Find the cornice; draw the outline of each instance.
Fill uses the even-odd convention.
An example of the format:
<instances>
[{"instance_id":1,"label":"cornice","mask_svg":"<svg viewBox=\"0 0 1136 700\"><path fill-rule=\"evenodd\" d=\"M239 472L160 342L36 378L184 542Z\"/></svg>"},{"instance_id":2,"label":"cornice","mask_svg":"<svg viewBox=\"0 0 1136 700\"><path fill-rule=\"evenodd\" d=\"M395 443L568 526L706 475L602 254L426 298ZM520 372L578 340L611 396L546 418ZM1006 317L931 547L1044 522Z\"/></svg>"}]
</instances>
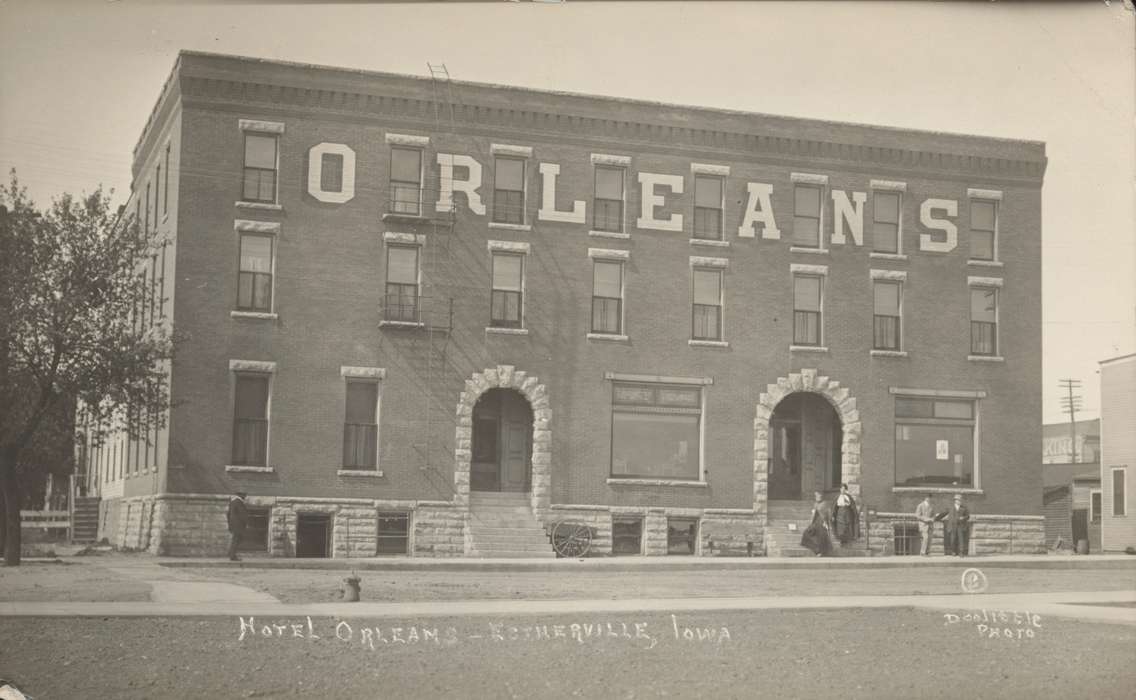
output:
<instances>
[{"instance_id":1,"label":"cornice","mask_svg":"<svg viewBox=\"0 0 1136 700\"><path fill-rule=\"evenodd\" d=\"M420 98L364 92L181 74L179 82L185 106L242 107L246 111L257 111L314 113L367 122L380 122L431 133L450 131L451 125L460 125L462 134L495 135L506 129L514 141L525 135L541 141L573 141L598 151L635 150L681 153L724 160L770 162L845 170L900 172L1040 185L1047 159L1037 160L973 155L931 150L796 138L621 119L606 119L567 113L468 103L454 104L452 124L447 103L437 111L446 116L437 120L435 105L426 90ZM907 138L918 138L919 132L907 132ZM881 131L881 140L886 140L891 132Z\"/></svg>"}]
</instances>

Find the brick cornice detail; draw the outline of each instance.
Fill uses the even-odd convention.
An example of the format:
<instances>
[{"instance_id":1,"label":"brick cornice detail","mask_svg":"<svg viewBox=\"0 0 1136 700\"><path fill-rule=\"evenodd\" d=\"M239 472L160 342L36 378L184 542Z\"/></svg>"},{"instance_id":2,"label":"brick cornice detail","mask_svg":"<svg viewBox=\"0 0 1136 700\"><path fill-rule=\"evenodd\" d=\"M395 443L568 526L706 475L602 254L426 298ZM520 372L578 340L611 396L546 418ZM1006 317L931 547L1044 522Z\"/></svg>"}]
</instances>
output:
<instances>
[{"instance_id":1,"label":"brick cornice detail","mask_svg":"<svg viewBox=\"0 0 1136 700\"><path fill-rule=\"evenodd\" d=\"M699 153L716 153L723 160L789 160L796 162L830 163L833 169L868 163L894 170L925 171L953 174L981 174L989 178L1040 184L1046 165L1046 161L973 156L943 152L824 141L608 119L496 106L453 104L453 120L467 131L508 129L510 133L557 139L568 136L594 143L619 142L626 152L628 144L642 144L642 150L692 149ZM432 100L330 89L318 89L183 75L180 85L185 103L227 103L244 106L244 112L255 113L254 105L272 109L318 110L361 119L392 118L428 132L439 131Z\"/></svg>"}]
</instances>

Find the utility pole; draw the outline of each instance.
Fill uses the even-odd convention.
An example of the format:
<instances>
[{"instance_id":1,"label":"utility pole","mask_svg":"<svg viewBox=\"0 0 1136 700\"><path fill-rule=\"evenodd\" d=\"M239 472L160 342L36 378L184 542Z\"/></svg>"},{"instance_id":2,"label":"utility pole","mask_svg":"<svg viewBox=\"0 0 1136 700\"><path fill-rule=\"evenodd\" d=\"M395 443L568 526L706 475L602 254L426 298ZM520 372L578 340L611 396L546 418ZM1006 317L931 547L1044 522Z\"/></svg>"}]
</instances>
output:
<instances>
[{"instance_id":1,"label":"utility pole","mask_svg":"<svg viewBox=\"0 0 1136 700\"><path fill-rule=\"evenodd\" d=\"M1068 392L1066 396L1061 397L1063 411L1069 414L1070 418L1071 438L1071 463L1077 463L1076 446L1076 412L1081 406L1081 397L1079 394L1081 387L1081 381L1073 379L1063 379L1059 381L1060 387Z\"/></svg>"}]
</instances>

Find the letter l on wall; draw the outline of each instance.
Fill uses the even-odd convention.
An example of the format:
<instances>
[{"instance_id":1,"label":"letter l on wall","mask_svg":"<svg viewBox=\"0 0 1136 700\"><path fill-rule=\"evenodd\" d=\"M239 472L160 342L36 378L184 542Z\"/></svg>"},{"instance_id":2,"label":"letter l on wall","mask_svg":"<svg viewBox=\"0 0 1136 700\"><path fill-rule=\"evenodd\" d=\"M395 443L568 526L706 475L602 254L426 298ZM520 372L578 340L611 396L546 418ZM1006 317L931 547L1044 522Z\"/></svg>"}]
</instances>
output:
<instances>
[{"instance_id":1,"label":"letter l on wall","mask_svg":"<svg viewBox=\"0 0 1136 700\"><path fill-rule=\"evenodd\" d=\"M581 200L574 200L572 211L556 211L556 184L560 169L559 164L540 162L539 171L542 176L542 204L538 212L538 219L548 221L568 223L584 223L586 219L586 203Z\"/></svg>"}]
</instances>

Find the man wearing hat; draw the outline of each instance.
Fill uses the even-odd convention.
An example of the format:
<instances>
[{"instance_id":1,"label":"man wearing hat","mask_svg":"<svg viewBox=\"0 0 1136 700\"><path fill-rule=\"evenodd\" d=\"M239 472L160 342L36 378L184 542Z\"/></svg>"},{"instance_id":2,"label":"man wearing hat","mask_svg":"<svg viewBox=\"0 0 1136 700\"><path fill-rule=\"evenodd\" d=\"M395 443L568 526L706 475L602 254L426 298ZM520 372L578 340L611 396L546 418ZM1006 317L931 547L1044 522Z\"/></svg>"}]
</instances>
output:
<instances>
[{"instance_id":1,"label":"man wearing hat","mask_svg":"<svg viewBox=\"0 0 1136 700\"><path fill-rule=\"evenodd\" d=\"M237 492L231 499L228 506L227 516L228 528L230 535L230 542L228 552L228 556L231 561L239 561L240 559L237 555L237 549L240 543L247 525L248 514L245 501L247 494L243 492Z\"/></svg>"},{"instance_id":2,"label":"man wearing hat","mask_svg":"<svg viewBox=\"0 0 1136 700\"><path fill-rule=\"evenodd\" d=\"M952 506L948 510L946 521L947 545L948 553L957 556L966 556L968 552L969 540L969 526L970 514L968 509L962 501L962 495L955 493Z\"/></svg>"}]
</instances>

